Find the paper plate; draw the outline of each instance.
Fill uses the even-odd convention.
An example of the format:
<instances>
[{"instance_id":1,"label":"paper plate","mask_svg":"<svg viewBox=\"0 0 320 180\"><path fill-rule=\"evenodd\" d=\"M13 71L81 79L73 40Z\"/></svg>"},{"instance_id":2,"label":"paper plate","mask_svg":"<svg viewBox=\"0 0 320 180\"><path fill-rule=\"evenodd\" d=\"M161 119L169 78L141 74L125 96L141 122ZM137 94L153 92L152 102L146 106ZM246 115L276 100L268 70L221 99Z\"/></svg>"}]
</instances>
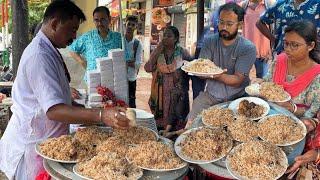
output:
<instances>
[{"instance_id":1,"label":"paper plate","mask_svg":"<svg viewBox=\"0 0 320 180\"><path fill-rule=\"evenodd\" d=\"M291 98L291 97L289 93L285 91L287 98L286 98L282 100L275 101L267 99L260 94L260 89L261 85L256 83L252 84L246 87L245 90L246 93L251 96L257 96L265 99L270 102L286 102L292 99Z\"/></svg>"},{"instance_id":2,"label":"paper plate","mask_svg":"<svg viewBox=\"0 0 320 180\"><path fill-rule=\"evenodd\" d=\"M156 172L161 172L174 171L182 169L187 167L188 166L188 162L187 164L186 162L184 163L179 167L168 169L157 169L145 167L137 165L135 165L142 169ZM159 136L159 141L160 141L166 145L171 147L172 148L174 153L174 148L173 141L172 141L169 139L162 136ZM127 162L131 162L129 158L127 156L126 159L129 161Z\"/></svg>"},{"instance_id":3,"label":"paper plate","mask_svg":"<svg viewBox=\"0 0 320 180\"><path fill-rule=\"evenodd\" d=\"M78 165L77 163L73 168L73 170L74 174L75 174L81 178L85 180L95 180L93 179L92 179L83 175L80 175L82 174L77 171ZM138 175L137 176L135 179L137 179L137 180L143 176L143 171L140 171L142 172Z\"/></svg>"},{"instance_id":4,"label":"paper plate","mask_svg":"<svg viewBox=\"0 0 320 180\"><path fill-rule=\"evenodd\" d=\"M276 144L274 145L281 146L288 146L293 145L299 142L304 139L307 133L307 129L303 122L298 119L294 119L289 116L286 117L288 117L292 120L298 123L303 129L303 137L295 141L289 142L291 143ZM258 124L259 124L266 121L269 117L277 116L281 115L285 116L287 115L279 114L271 114L273 115L269 115L265 117L260 120L259 120ZM266 139L259 134L259 136L262 140L267 141ZM259 125L258 126L259 128Z\"/></svg>"},{"instance_id":5,"label":"paper plate","mask_svg":"<svg viewBox=\"0 0 320 180\"><path fill-rule=\"evenodd\" d=\"M196 128L190 129L185 132L179 136L176 140L174 144L174 148L177 155L182 159L187 162L197 164L205 164L214 162L219 160L225 157L232 148L232 146L230 146L226 154L222 155L221 156L214 159L208 160L194 160L187 157L182 153L182 148L181 150L180 144L183 140L184 141L188 134L189 134L194 131L196 131L205 127L198 127L200 128Z\"/></svg>"},{"instance_id":6,"label":"paper plate","mask_svg":"<svg viewBox=\"0 0 320 180\"><path fill-rule=\"evenodd\" d=\"M190 64L191 62L184 64L181 68L182 70L186 72L190 75L195 76L206 77L214 75L222 74L224 71L222 70L218 72L214 73L204 73L192 71L187 70L186 67L190 66ZM196 60L195 60L193 61L198 61Z\"/></svg>"},{"instance_id":7,"label":"paper plate","mask_svg":"<svg viewBox=\"0 0 320 180\"><path fill-rule=\"evenodd\" d=\"M233 101L229 104L228 108L232 110L237 114L238 114L238 107L240 102L244 100L248 100L250 102L254 102L256 104L263 106L265 108L265 112L259 117L253 118L247 118L251 120L256 120L260 119L264 117L269 114L270 108L269 104L265 101L259 98L255 97L241 97L243 98L239 98Z\"/></svg>"},{"instance_id":8,"label":"paper plate","mask_svg":"<svg viewBox=\"0 0 320 180\"><path fill-rule=\"evenodd\" d=\"M36 153L38 154L45 159L46 159L57 162L62 163L75 163L79 162L77 160L73 160L69 161L56 159L51 158L41 153L39 144L43 142L38 142L37 144L36 142L35 149Z\"/></svg>"},{"instance_id":9,"label":"paper plate","mask_svg":"<svg viewBox=\"0 0 320 180\"><path fill-rule=\"evenodd\" d=\"M227 169L232 176L237 179L242 180L251 180L248 177L242 176L236 171L231 168L230 163L230 159L229 161L230 156L243 147L246 143L243 143L233 148L227 156L225 163ZM273 179L278 179L286 172L288 165L288 161L285 153L279 148L281 151L282 156L285 157L283 162L281 163L287 164L287 167L283 169L281 173L279 173L279 175L275 178Z\"/></svg>"}]
</instances>

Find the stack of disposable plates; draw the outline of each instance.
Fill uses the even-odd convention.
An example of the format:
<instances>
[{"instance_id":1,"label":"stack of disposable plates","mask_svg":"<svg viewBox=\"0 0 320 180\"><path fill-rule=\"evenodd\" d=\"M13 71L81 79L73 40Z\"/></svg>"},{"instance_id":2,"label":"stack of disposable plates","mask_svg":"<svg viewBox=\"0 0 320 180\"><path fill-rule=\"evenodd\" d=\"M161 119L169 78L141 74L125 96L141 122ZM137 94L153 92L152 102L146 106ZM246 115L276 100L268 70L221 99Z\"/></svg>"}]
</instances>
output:
<instances>
[{"instance_id":1,"label":"stack of disposable plates","mask_svg":"<svg viewBox=\"0 0 320 180\"><path fill-rule=\"evenodd\" d=\"M146 111L139 109L134 109L136 113L136 122L138 126L143 126L151 129L158 133L158 132L155 119L154 120L154 115Z\"/></svg>"}]
</instances>

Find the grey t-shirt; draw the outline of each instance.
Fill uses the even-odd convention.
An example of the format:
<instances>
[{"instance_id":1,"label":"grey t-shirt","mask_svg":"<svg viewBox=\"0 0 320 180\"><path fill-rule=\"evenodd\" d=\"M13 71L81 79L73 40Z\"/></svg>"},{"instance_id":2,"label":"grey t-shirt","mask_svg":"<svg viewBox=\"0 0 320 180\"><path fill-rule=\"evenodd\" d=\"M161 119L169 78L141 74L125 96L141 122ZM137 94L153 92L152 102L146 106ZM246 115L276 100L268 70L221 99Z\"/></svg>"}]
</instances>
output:
<instances>
[{"instance_id":1,"label":"grey t-shirt","mask_svg":"<svg viewBox=\"0 0 320 180\"><path fill-rule=\"evenodd\" d=\"M200 58L206 58L211 60L218 66L223 69L227 69L227 74L233 75L236 71L245 75L245 79L243 83L238 87L234 87L226 85L220 81L212 80L207 80L207 84L206 89L213 97L219 101L231 100L244 94L244 88L249 85L250 80L249 77L249 73L252 66L256 59L256 49L254 44L250 41L239 35L236 40L232 45L225 46L220 38L218 33L215 34L205 39L203 48L201 50L200 54Z\"/></svg>"}]
</instances>

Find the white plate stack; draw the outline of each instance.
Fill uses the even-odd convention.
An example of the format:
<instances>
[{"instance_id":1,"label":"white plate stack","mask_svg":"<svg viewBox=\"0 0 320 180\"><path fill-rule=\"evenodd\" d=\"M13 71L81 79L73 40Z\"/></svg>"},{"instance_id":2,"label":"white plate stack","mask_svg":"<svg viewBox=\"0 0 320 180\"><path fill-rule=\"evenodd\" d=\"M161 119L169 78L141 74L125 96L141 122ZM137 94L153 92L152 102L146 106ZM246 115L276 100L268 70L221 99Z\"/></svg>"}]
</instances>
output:
<instances>
[{"instance_id":1,"label":"white plate stack","mask_svg":"<svg viewBox=\"0 0 320 180\"><path fill-rule=\"evenodd\" d=\"M112 58L113 67L113 71L114 89L114 93L117 99L119 99L124 100L127 104L128 102L128 89L127 70L127 66L124 57L124 51L120 49L114 49L109 51L109 57Z\"/></svg>"},{"instance_id":2,"label":"white plate stack","mask_svg":"<svg viewBox=\"0 0 320 180\"><path fill-rule=\"evenodd\" d=\"M114 81L113 64L112 59L109 57L104 57L102 58L98 58L96 59L97 65L97 70L100 71L101 75L101 86L109 88L113 93L114 91Z\"/></svg>"},{"instance_id":3,"label":"white plate stack","mask_svg":"<svg viewBox=\"0 0 320 180\"><path fill-rule=\"evenodd\" d=\"M92 70L88 71L87 75L88 91L89 94L96 93L97 93L96 87L98 87L100 85L101 81L101 75L99 71L97 70Z\"/></svg>"},{"instance_id":4,"label":"white plate stack","mask_svg":"<svg viewBox=\"0 0 320 180\"><path fill-rule=\"evenodd\" d=\"M136 122L138 126L141 126L149 128L153 130L158 133L158 132L155 119L154 120L154 115L146 111L139 109L134 109L136 113Z\"/></svg>"},{"instance_id":5,"label":"white plate stack","mask_svg":"<svg viewBox=\"0 0 320 180\"><path fill-rule=\"evenodd\" d=\"M88 102L89 107L101 107L102 105L102 96L97 93L97 87L100 86L101 82L101 73L97 70L90 70L92 71L88 71L87 76L88 89L89 93Z\"/></svg>"}]
</instances>

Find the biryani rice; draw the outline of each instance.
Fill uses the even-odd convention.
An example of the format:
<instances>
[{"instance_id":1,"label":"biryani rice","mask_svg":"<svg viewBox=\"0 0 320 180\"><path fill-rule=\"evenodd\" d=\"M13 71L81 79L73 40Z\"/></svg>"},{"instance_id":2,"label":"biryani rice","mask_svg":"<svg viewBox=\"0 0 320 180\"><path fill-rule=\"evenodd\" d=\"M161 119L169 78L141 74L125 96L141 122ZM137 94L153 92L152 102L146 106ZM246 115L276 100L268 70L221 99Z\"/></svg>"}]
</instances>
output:
<instances>
[{"instance_id":1,"label":"biryani rice","mask_svg":"<svg viewBox=\"0 0 320 180\"><path fill-rule=\"evenodd\" d=\"M286 170L288 166L288 163L285 155L282 150L278 147L270 143L256 140L252 140L242 144L238 146L228 155L227 160L232 171L243 177L240 179L247 179L268 180L273 180L280 177Z\"/></svg>"},{"instance_id":2,"label":"biryani rice","mask_svg":"<svg viewBox=\"0 0 320 180\"><path fill-rule=\"evenodd\" d=\"M226 132L222 129L201 128L186 134L186 138L182 140L179 145L181 148L181 153L188 158L192 160L209 161L219 158L224 157L231 149L233 144L231 136Z\"/></svg>"},{"instance_id":3,"label":"biryani rice","mask_svg":"<svg viewBox=\"0 0 320 180\"><path fill-rule=\"evenodd\" d=\"M300 124L289 117L284 115L276 115L272 116L266 117L266 120L262 122L259 122L259 136L263 139L267 141L271 142L275 144L282 145L291 143L301 139L305 136L304 129Z\"/></svg>"}]
</instances>

